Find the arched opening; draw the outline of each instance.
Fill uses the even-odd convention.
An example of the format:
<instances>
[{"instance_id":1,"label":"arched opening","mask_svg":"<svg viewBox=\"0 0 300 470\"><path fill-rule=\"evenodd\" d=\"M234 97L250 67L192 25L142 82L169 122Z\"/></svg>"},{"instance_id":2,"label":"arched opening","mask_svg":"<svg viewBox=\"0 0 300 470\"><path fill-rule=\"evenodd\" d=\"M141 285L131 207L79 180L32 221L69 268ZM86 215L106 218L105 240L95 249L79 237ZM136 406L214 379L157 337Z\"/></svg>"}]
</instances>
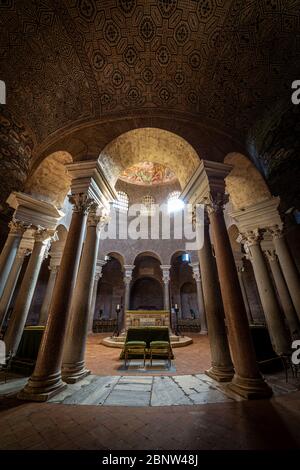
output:
<instances>
[{"instance_id":1,"label":"arched opening","mask_svg":"<svg viewBox=\"0 0 300 470\"><path fill-rule=\"evenodd\" d=\"M103 266L101 279L98 284L96 302L94 316L95 320L104 319L111 319L116 317L116 307L119 303L121 305L123 301L123 293L124 289L121 259L116 253L110 253L107 263Z\"/></svg>"},{"instance_id":2,"label":"arched opening","mask_svg":"<svg viewBox=\"0 0 300 470\"><path fill-rule=\"evenodd\" d=\"M120 266L117 267L123 269L125 263L124 260L124 256L118 252L110 252L105 255L105 260L109 261L112 260L116 260L118 261Z\"/></svg>"},{"instance_id":3,"label":"arched opening","mask_svg":"<svg viewBox=\"0 0 300 470\"><path fill-rule=\"evenodd\" d=\"M226 187L227 191L230 196L230 200L234 209L243 209L252 205L270 198L271 195L267 185L263 177L251 161L245 156L239 153L230 153L225 157L224 162L233 166L232 170L226 178Z\"/></svg>"},{"instance_id":4,"label":"arched opening","mask_svg":"<svg viewBox=\"0 0 300 470\"><path fill-rule=\"evenodd\" d=\"M148 181L151 172L151 183L156 182L169 182L177 178L182 189L184 187L193 173L199 165L199 156L190 144L185 140L174 133L156 128L141 128L132 130L120 135L106 146L101 152L99 158L99 163L105 174L109 177L114 186L119 178L131 179L131 182L140 183L144 183ZM184 154L184 164L181 162Z\"/></svg>"},{"instance_id":5,"label":"arched opening","mask_svg":"<svg viewBox=\"0 0 300 470\"><path fill-rule=\"evenodd\" d=\"M162 310L164 306L163 301L162 274L161 267L161 261L159 257L156 253L148 252L142 252L135 259L130 294L130 310Z\"/></svg>"},{"instance_id":6,"label":"arched opening","mask_svg":"<svg viewBox=\"0 0 300 470\"><path fill-rule=\"evenodd\" d=\"M157 280L153 278L149 277L143 277L136 280L132 287L131 291L130 302L130 310L163 310L163 292L161 283Z\"/></svg>"},{"instance_id":7,"label":"arched opening","mask_svg":"<svg viewBox=\"0 0 300 470\"><path fill-rule=\"evenodd\" d=\"M186 282L180 287L181 310L182 318L190 318L194 319L198 312L197 293L196 286L194 282Z\"/></svg>"},{"instance_id":8,"label":"arched opening","mask_svg":"<svg viewBox=\"0 0 300 470\"><path fill-rule=\"evenodd\" d=\"M73 160L71 154L65 151L57 151L44 159L29 178L26 183L25 187L25 191L38 199L51 203L59 209L62 208L67 194L70 188L71 178L66 169L66 164L71 163Z\"/></svg>"},{"instance_id":9,"label":"arched opening","mask_svg":"<svg viewBox=\"0 0 300 470\"><path fill-rule=\"evenodd\" d=\"M172 255L170 264L171 266L170 271L171 293L171 304L173 308L176 303L179 309L179 317L184 318L195 318L199 316L199 310L197 300L197 294L196 285L193 276L193 272L190 264L191 262L191 258L190 253L182 251L177 251Z\"/></svg>"}]
</instances>

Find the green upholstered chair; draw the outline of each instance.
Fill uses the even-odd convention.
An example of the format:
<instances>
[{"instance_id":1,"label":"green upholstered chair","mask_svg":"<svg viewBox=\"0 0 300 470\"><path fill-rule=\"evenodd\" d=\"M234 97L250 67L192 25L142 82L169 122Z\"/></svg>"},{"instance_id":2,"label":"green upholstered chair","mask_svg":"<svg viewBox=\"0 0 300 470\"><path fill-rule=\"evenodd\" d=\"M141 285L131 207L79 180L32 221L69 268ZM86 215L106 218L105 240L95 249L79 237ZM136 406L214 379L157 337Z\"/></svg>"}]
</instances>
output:
<instances>
[{"instance_id":1,"label":"green upholstered chair","mask_svg":"<svg viewBox=\"0 0 300 470\"><path fill-rule=\"evenodd\" d=\"M124 348L124 357L125 367L127 367L128 356L132 356L136 355L138 356L142 355L143 356L144 366L145 368L146 352L146 347L147 345L145 341L139 341L135 340L137 341L126 341Z\"/></svg>"},{"instance_id":2,"label":"green upholstered chair","mask_svg":"<svg viewBox=\"0 0 300 470\"><path fill-rule=\"evenodd\" d=\"M150 359L152 365L152 357L168 358L170 364L173 356L168 327L149 327L130 327L127 332L125 343L119 358L125 360L125 368L127 365L128 358L136 356L137 357L144 357L144 367L146 357ZM152 356L150 355L152 350Z\"/></svg>"},{"instance_id":3,"label":"green upholstered chair","mask_svg":"<svg viewBox=\"0 0 300 470\"><path fill-rule=\"evenodd\" d=\"M153 357L157 356L161 357L165 357L167 358L169 363L169 367L171 366L172 352L171 346L169 341L151 341L150 344L150 364L152 367L152 363Z\"/></svg>"}]
</instances>

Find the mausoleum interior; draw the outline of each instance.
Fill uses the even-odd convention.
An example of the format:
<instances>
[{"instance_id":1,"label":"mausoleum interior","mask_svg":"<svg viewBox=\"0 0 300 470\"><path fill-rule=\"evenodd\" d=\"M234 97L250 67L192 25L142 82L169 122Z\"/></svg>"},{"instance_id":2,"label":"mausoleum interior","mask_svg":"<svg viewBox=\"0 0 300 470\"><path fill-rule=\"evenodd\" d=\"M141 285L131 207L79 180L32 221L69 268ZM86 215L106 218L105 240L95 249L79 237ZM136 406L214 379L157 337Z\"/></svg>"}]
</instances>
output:
<instances>
[{"instance_id":1,"label":"mausoleum interior","mask_svg":"<svg viewBox=\"0 0 300 470\"><path fill-rule=\"evenodd\" d=\"M300 222L299 107L292 102L292 82L300 78L300 2L296 0L227 1L215 0L135 0L25 1L9 0L0 2L0 78L6 86L6 102L0 105L0 450L209 449L292 449L300 447Z\"/></svg>"}]
</instances>

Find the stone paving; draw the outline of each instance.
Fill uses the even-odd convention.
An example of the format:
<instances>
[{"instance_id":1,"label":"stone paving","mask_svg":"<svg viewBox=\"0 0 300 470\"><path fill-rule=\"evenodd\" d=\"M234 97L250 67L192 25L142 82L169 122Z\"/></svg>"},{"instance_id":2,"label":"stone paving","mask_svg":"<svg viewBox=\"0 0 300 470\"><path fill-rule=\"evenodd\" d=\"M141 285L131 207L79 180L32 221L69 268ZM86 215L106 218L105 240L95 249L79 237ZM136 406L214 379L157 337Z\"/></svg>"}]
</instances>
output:
<instances>
[{"instance_id":1,"label":"stone paving","mask_svg":"<svg viewBox=\"0 0 300 470\"><path fill-rule=\"evenodd\" d=\"M290 380L287 384L283 373L268 376L268 382L273 386L274 396L271 400L242 400L227 394L226 386L218 384L203 374L164 376L101 376L91 375L79 383L71 385L48 403L37 403L23 402L16 399L16 392L22 388L26 382L26 378L10 377L9 382L0 384L0 449L28 449L32 450L45 449L123 449L192 450L211 449L300 449L300 402L299 381Z\"/></svg>"},{"instance_id":2,"label":"stone paving","mask_svg":"<svg viewBox=\"0 0 300 470\"><path fill-rule=\"evenodd\" d=\"M175 376L102 376L90 375L76 384L71 384L59 394L48 401L51 403L58 403L75 405L131 406L129 407L152 406L190 405L199 404L225 402L234 400L239 400L239 397L228 393L225 385L219 384L204 374L196 374L198 375ZM0 396L16 396L17 392L25 385L27 379L21 378L16 378L0 386Z\"/></svg>"},{"instance_id":3,"label":"stone paving","mask_svg":"<svg viewBox=\"0 0 300 470\"><path fill-rule=\"evenodd\" d=\"M193 374L195 375L153 376L104 376L90 375L76 384L71 384L59 394L49 400L49 403L58 403L68 405L125 406L130 407L193 405L212 403L220 403L243 400L227 389L226 384L221 384L213 380L204 374ZM299 384L293 383L285 383L281 374L269 376L268 381L272 387L275 396L286 394L299 390ZM12 378L5 384L0 384L0 397L15 397L17 392L26 384L27 378Z\"/></svg>"},{"instance_id":4,"label":"stone paving","mask_svg":"<svg viewBox=\"0 0 300 470\"><path fill-rule=\"evenodd\" d=\"M157 406L86 406L49 403L39 403L21 402L13 398L0 400L0 449L22 450L42 450L46 449L57 450L65 449L122 450L140 449L153 450L178 450L273 449L300 449L300 391L272 398L271 400L236 401L232 400L220 403L208 403L204 405Z\"/></svg>"}]
</instances>

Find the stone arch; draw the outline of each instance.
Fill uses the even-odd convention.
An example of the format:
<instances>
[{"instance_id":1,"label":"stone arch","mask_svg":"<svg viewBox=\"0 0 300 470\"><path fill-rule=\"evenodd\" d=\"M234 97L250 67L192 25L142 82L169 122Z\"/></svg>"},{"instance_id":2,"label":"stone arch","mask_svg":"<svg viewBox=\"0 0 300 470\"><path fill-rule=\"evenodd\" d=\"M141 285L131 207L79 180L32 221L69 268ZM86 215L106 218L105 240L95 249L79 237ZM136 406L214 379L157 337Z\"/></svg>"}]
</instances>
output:
<instances>
[{"instance_id":1,"label":"stone arch","mask_svg":"<svg viewBox=\"0 0 300 470\"><path fill-rule=\"evenodd\" d=\"M162 264L162 260L159 254L156 252L152 250L150 251L144 251L140 252L135 256L133 264L136 264L139 258L145 257L149 257L154 258L160 262L160 264Z\"/></svg>"},{"instance_id":2,"label":"stone arch","mask_svg":"<svg viewBox=\"0 0 300 470\"><path fill-rule=\"evenodd\" d=\"M58 151L47 156L29 177L25 185L25 191L37 198L53 204L59 209L61 209L64 203L65 198L70 188L71 179L66 168L66 164L71 163L73 160L71 154L65 151Z\"/></svg>"},{"instance_id":3,"label":"stone arch","mask_svg":"<svg viewBox=\"0 0 300 470\"><path fill-rule=\"evenodd\" d=\"M197 290L195 282L188 281L183 283L180 287L180 294L181 314L182 318L190 317L194 318L198 315L198 311Z\"/></svg>"},{"instance_id":4,"label":"stone arch","mask_svg":"<svg viewBox=\"0 0 300 470\"><path fill-rule=\"evenodd\" d=\"M146 128L142 127L121 134L104 147L99 156L99 163L104 172L114 185L122 171L138 163L146 162L159 163L164 166L169 168L175 173L182 188L184 187L198 166L199 164L199 156L193 147L184 139L177 134L159 128L151 127Z\"/></svg>"},{"instance_id":5,"label":"stone arch","mask_svg":"<svg viewBox=\"0 0 300 470\"><path fill-rule=\"evenodd\" d=\"M263 177L251 161L245 156L239 153L230 153L224 158L224 163L232 165L233 169L226 178L226 188L234 209L243 209L270 198L271 194L267 185Z\"/></svg>"},{"instance_id":6,"label":"stone arch","mask_svg":"<svg viewBox=\"0 0 300 470\"><path fill-rule=\"evenodd\" d=\"M184 250L177 250L173 252L170 257L170 265L171 265L175 262L178 257L184 254L189 254L192 262L192 257L191 253Z\"/></svg>"},{"instance_id":7,"label":"stone arch","mask_svg":"<svg viewBox=\"0 0 300 470\"><path fill-rule=\"evenodd\" d=\"M107 253L107 256L111 257L117 260L120 264L122 269L124 268L125 261L124 257L121 253L117 252L111 252Z\"/></svg>"}]
</instances>

